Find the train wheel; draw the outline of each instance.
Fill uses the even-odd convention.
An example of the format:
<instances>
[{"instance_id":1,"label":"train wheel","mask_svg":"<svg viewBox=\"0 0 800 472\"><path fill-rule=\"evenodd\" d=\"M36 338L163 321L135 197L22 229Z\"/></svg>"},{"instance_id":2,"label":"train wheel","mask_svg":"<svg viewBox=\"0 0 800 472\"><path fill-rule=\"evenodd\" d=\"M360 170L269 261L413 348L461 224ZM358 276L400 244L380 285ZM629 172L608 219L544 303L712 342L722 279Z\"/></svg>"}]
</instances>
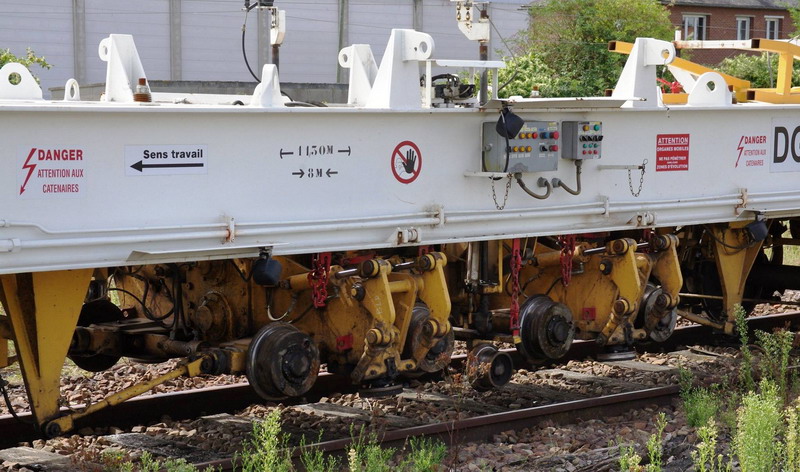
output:
<instances>
[{"instance_id":1,"label":"train wheel","mask_svg":"<svg viewBox=\"0 0 800 472\"><path fill-rule=\"evenodd\" d=\"M81 310L78 321L77 326L87 327L93 324L115 322L123 319L123 312L113 303L107 299L98 299L84 304ZM84 370L91 372L99 372L107 370L112 367L120 360L121 356L102 354L85 355L71 354L67 356L75 365Z\"/></svg>"},{"instance_id":2,"label":"train wheel","mask_svg":"<svg viewBox=\"0 0 800 472\"><path fill-rule=\"evenodd\" d=\"M574 335L574 327L572 313L566 305L555 302L546 295L536 295L527 299L520 308L520 335L521 341L516 347L526 358L534 362L549 359L558 359L564 356L571 346Z\"/></svg>"},{"instance_id":3,"label":"train wheel","mask_svg":"<svg viewBox=\"0 0 800 472\"><path fill-rule=\"evenodd\" d=\"M260 396L266 399L274 399L300 396L307 392L314 384L318 375L320 364L319 351L311 338L288 323L271 323L260 330L253 339L248 349L246 373L250 384Z\"/></svg>"},{"instance_id":4,"label":"train wheel","mask_svg":"<svg viewBox=\"0 0 800 472\"><path fill-rule=\"evenodd\" d=\"M643 296L638 315L639 323L643 324L651 339L657 342L664 342L670 337L674 330L677 320L677 309L672 309L659 320L652 320L648 315L653 308L657 299L663 292L661 288L653 284L648 283Z\"/></svg>"},{"instance_id":5,"label":"train wheel","mask_svg":"<svg viewBox=\"0 0 800 472\"><path fill-rule=\"evenodd\" d=\"M409 377L415 377L427 373L433 373L441 371L448 366L454 349L454 334L452 328L447 334L439 339L418 362L416 371L403 374ZM406 345L401 358L406 359L411 358L414 352L418 350L424 338L431 335L425 331L430 330L431 326L428 322L430 318L430 311L425 304L417 303L414 308L409 326Z\"/></svg>"},{"instance_id":6,"label":"train wheel","mask_svg":"<svg viewBox=\"0 0 800 472\"><path fill-rule=\"evenodd\" d=\"M510 356L506 352L501 352L494 346L490 344L481 344L472 349L468 357L467 372L467 377L474 389L480 392L502 387L510 381L513 373L513 362Z\"/></svg>"}]
</instances>

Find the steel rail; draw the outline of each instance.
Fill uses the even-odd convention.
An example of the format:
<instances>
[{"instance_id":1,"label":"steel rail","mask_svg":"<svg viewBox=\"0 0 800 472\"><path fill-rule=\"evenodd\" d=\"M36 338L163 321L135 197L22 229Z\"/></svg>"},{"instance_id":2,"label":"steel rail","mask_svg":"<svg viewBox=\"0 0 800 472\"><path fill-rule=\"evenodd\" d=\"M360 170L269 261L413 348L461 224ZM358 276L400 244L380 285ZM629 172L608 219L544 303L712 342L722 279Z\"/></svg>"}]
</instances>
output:
<instances>
[{"instance_id":1,"label":"steel rail","mask_svg":"<svg viewBox=\"0 0 800 472\"><path fill-rule=\"evenodd\" d=\"M492 436L505 431L529 428L546 421L558 424L567 424L578 420L617 415L645 405L670 403L680 391L680 387L676 385L640 390L511 411L440 423L387 431L379 435L380 444L393 447L403 447L410 438L419 437L437 438L449 447L467 442L491 440ZM304 449L317 449L329 454L345 454L352 442L353 438L345 438L308 445ZM210 467L214 470L235 470L234 459L224 459L194 465L200 470ZM299 447L293 451L293 457L298 457L301 451Z\"/></svg>"}]
</instances>

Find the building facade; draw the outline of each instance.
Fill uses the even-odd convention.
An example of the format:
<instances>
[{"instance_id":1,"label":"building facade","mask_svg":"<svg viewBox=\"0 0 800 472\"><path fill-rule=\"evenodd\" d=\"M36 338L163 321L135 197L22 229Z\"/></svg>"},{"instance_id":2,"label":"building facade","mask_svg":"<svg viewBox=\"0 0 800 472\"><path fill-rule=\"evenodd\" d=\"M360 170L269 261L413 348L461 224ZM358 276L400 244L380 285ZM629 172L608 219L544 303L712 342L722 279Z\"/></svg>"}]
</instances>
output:
<instances>
[{"instance_id":1,"label":"building facade","mask_svg":"<svg viewBox=\"0 0 800 472\"><path fill-rule=\"evenodd\" d=\"M755 38L774 39L787 39L795 32L787 6L791 0L678 0L665 2L670 10L671 19L683 40L746 40ZM724 58L743 53L739 50L698 50L690 52L690 60L705 64L716 64Z\"/></svg>"}]
</instances>

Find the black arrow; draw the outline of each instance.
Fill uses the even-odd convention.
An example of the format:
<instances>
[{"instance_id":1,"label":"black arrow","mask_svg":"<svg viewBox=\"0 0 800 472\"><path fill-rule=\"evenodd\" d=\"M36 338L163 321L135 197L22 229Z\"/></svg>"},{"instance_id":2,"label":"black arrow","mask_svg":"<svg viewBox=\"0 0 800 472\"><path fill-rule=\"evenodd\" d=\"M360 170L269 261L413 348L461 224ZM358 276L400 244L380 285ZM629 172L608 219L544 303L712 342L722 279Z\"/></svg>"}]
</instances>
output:
<instances>
[{"instance_id":1,"label":"black arrow","mask_svg":"<svg viewBox=\"0 0 800 472\"><path fill-rule=\"evenodd\" d=\"M292 175L297 175L300 177L298 178L303 178L305 174L305 172L301 169L300 168L299 172L293 172Z\"/></svg>"},{"instance_id":2,"label":"black arrow","mask_svg":"<svg viewBox=\"0 0 800 472\"><path fill-rule=\"evenodd\" d=\"M338 171L333 171L329 168L326 173L327 177L331 177L331 175L335 175L338 174Z\"/></svg>"},{"instance_id":3,"label":"black arrow","mask_svg":"<svg viewBox=\"0 0 800 472\"><path fill-rule=\"evenodd\" d=\"M280 153L280 157L282 160L284 156L289 155L294 155L294 152L288 151L284 151L281 147Z\"/></svg>"},{"instance_id":4,"label":"black arrow","mask_svg":"<svg viewBox=\"0 0 800 472\"><path fill-rule=\"evenodd\" d=\"M347 153L348 156L352 155L351 154L351 148L349 145L348 147L345 151L345 149L341 149L337 151L340 153Z\"/></svg>"},{"instance_id":5,"label":"black arrow","mask_svg":"<svg viewBox=\"0 0 800 472\"><path fill-rule=\"evenodd\" d=\"M143 169L156 168L185 168L202 167L205 165L202 163L187 163L181 164L177 163L173 164L144 164L140 161L130 166L130 167L140 172L143 172Z\"/></svg>"}]
</instances>

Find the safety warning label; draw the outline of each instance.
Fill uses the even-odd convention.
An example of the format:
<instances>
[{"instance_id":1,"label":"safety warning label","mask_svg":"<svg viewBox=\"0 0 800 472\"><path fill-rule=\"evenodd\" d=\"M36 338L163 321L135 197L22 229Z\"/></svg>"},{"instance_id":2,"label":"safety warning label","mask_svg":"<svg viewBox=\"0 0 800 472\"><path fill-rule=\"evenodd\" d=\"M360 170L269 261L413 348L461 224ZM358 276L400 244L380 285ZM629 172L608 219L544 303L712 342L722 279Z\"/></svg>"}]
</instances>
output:
<instances>
[{"instance_id":1,"label":"safety warning label","mask_svg":"<svg viewBox=\"0 0 800 472\"><path fill-rule=\"evenodd\" d=\"M419 148L413 141L403 141L396 146L392 154L391 165L393 174L397 181L403 184L409 184L419 177L422 165L422 156Z\"/></svg>"},{"instance_id":2,"label":"safety warning label","mask_svg":"<svg viewBox=\"0 0 800 472\"><path fill-rule=\"evenodd\" d=\"M24 147L18 153L18 167L17 178L19 186L19 197L24 198L72 198L80 196L84 192L85 185L87 156L83 149L77 148L50 148Z\"/></svg>"},{"instance_id":3,"label":"safety warning label","mask_svg":"<svg viewBox=\"0 0 800 472\"><path fill-rule=\"evenodd\" d=\"M657 134L656 153L656 171L689 171L689 158L690 134Z\"/></svg>"}]
</instances>

